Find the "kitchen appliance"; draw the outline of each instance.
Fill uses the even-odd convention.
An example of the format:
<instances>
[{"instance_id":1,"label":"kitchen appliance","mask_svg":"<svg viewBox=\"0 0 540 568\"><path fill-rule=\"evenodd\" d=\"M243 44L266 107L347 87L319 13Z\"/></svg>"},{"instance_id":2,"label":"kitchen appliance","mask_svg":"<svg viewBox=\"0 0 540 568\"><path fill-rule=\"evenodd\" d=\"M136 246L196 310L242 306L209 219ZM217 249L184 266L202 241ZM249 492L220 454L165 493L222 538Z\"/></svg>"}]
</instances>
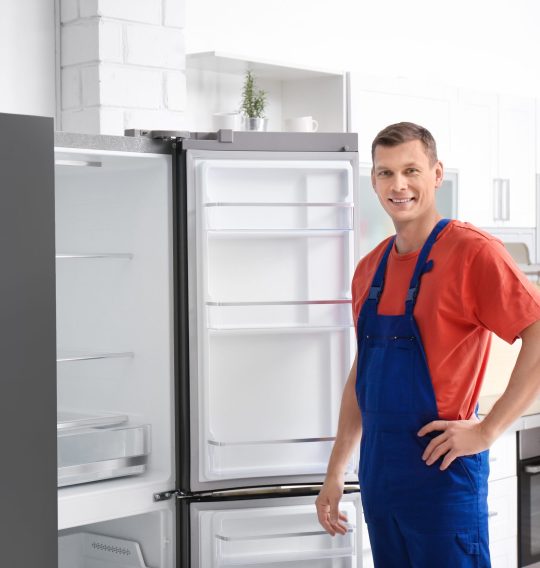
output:
<instances>
[{"instance_id":1,"label":"kitchen appliance","mask_svg":"<svg viewBox=\"0 0 540 568\"><path fill-rule=\"evenodd\" d=\"M5 138L17 142L4 149L11 176L5 186L16 188L23 202L5 210L20 243L6 235L6 257L28 268L28 281L37 282L3 329L7 340L36 340L22 353L14 347L11 356L20 362L36 359L36 367L24 381L19 363L12 368L12 391L2 398L14 408L7 416L18 432L10 454L31 476L2 474L15 501L8 500L10 512L22 510L21 520L40 508L36 558L25 557L24 565L46 568L76 568L112 564L158 568L241 565L331 568L361 566L360 508L355 455L347 471L347 488L342 507L349 517L349 533L332 539L318 524L313 503L322 483L337 422L342 389L355 351L349 289L355 262L356 136L351 134L273 133L152 133L148 136L117 137L55 134L55 199L51 190L53 158L52 121L47 136L34 136L39 120L0 116ZM21 531L18 549L6 547L4 562L18 566L29 525L11 514L10 534ZM16 177L28 161L24 140L32 138L38 178ZM18 413L29 393L38 397L28 407L35 415L29 437ZM35 219L24 225L26 241L19 235L20 213L36 193ZM4 297L18 297L16 273ZM54 269L53 223L56 235L56 273ZM56 282L56 326L54 312L54 278ZM52 369L57 358L57 385ZM58 492L53 475L60 474Z\"/></svg>"},{"instance_id":2,"label":"kitchen appliance","mask_svg":"<svg viewBox=\"0 0 540 568\"><path fill-rule=\"evenodd\" d=\"M348 534L331 539L318 525L313 504L323 479L337 421L341 392L355 351L349 288L354 268L354 208L356 181L356 136L340 134L258 134L221 131L217 134L195 134L175 140L176 178L181 189L177 194L180 224L178 235L179 266L188 267L179 277L178 312L179 338L177 359L183 366L180 373L180 415L190 416L190 427L181 429L177 442L182 456L179 472L180 526L189 545L180 549L181 565L217 567L226 565L361 566L361 551L357 547L360 506L356 483L356 455L347 469L348 493L342 503L351 523Z\"/></svg>"},{"instance_id":3,"label":"kitchen appliance","mask_svg":"<svg viewBox=\"0 0 540 568\"><path fill-rule=\"evenodd\" d=\"M518 492L519 496L518 519L519 553L519 564L520 568L540 567L540 427L522 430L518 434Z\"/></svg>"}]
</instances>

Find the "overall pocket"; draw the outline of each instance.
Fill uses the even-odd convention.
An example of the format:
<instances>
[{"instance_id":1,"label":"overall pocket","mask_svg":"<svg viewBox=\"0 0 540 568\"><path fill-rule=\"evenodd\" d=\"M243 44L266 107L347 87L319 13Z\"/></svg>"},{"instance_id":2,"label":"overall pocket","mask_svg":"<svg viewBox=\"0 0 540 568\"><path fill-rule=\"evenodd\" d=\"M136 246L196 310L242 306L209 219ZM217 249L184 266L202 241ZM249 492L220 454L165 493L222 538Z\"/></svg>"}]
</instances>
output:
<instances>
[{"instance_id":1,"label":"overall pocket","mask_svg":"<svg viewBox=\"0 0 540 568\"><path fill-rule=\"evenodd\" d=\"M363 356L360 360L358 392L361 408L369 412L388 413L399 413L410 412L412 408L413 397L414 357L408 339L404 341L390 339L385 342L378 342L370 338L366 343Z\"/></svg>"}]
</instances>

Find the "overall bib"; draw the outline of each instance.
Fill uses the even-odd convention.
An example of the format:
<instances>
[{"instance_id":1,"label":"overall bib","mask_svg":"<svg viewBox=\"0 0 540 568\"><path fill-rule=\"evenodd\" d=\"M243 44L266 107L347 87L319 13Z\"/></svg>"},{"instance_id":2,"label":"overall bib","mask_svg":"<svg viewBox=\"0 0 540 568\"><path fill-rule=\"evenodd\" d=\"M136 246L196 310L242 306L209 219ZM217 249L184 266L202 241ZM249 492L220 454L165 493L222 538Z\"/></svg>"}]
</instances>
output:
<instances>
[{"instance_id":1,"label":"overall bib","mask_svg":"<svg viewBox=\"0 0 540 568\"><path fill-rule=\"evenodd\" d=\"M422 275L433 268L433 261L427 259L437 236L450 220L443 219L436 225L420 252L407 295L403 315L387 316L377 314L379 300L382 294L387 263L395 238L391 239L376 272L358 320L358 355L356 393L362 416L362 432L359 473L362 502L376 568L490 568L488 540L487 481L489 471L488 451L457 458L444 472L439 469L442 459L429 466L420 458L432 438L441 433L436 431L423 437L417 437L418 430L429 422L439 419L436 400L422 340L413 313Z\"/></svg>"}]
</instances>

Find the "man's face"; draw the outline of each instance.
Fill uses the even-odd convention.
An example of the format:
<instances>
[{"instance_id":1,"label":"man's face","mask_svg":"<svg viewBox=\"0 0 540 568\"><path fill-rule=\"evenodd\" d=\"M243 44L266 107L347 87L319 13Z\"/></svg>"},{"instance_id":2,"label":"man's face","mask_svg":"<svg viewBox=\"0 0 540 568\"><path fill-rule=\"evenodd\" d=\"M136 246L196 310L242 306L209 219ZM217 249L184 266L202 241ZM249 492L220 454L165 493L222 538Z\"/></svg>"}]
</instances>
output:
<instances>
[{"instance_id":1,"label":"man's face","mask_svg":"<svg viewBox=\"0 0 540 568\"><path fill-rule=\"evenodd\" d=\"M428 215L436 213L435 200L435 192L442 182L443 172L442 164L438 161L431 164L421 141L414 140L391 147L376 146L374 154L374 161L372 173L372 184L383 207L395 223L401 224L416 220Z\"/></svg>"}]
</instances>

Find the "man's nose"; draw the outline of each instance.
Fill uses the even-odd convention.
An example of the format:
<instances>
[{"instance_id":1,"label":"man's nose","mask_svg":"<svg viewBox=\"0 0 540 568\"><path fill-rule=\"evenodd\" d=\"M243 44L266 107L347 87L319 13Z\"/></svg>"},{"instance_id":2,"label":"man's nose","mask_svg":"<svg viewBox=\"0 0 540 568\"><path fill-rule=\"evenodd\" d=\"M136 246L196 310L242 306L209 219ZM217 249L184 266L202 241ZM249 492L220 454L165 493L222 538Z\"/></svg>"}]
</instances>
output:
<instances>
[{"instance_id":1,"label":"man's nose","mask_svg":"<svg viewBox=\"0 0 540 568\"><path fill-rule=\"evenodd\" d=\"M407 181L406 176L405 176L398 173L394 175L393 179L392 190L396 191L400 191L406 189L407 189Z\"/></svg>"}]
</instances>

